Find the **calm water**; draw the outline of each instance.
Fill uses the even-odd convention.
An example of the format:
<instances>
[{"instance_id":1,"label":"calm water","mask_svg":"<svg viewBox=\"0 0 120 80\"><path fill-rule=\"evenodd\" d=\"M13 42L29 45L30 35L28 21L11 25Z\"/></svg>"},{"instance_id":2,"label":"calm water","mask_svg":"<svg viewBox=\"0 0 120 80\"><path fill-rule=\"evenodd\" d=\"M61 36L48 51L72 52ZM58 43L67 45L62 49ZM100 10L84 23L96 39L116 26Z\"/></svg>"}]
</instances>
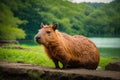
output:
<instances>
[{"instance_id":1,"label":"calm water","mask_svg":"<svg viewBox=\"0 0 120 80\"><path fill-rule=\"evenodd\" d=\"M95 43L98 48L120 48L120 38L88 38L91 40Z\"/></svg>"},{"instance_id":2,"label":"calm water","mask_svg":"<svg viewBox=\"0 0 120 80\"><path fill-rule=\"evenodd\" d=\"M99 49L101 57L102 56L115 58L120 58L120 38L88 38L93 41Z\"/></svg>"}]
</instances>

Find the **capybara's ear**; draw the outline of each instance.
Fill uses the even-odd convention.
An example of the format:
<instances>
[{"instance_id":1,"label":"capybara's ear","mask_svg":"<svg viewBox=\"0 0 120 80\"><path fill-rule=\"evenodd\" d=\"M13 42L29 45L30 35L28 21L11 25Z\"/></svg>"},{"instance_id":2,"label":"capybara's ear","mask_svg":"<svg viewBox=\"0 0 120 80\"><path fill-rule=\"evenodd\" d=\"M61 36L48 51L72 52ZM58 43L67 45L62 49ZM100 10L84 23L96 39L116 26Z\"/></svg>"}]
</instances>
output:
<instances>
[{"instance_id":1,"label":"capybara's ear","mask_svg":"<svg viewBox=\"0 0 120 80\"><path fill-rule=\"evenodd\" d=\"M44 25L42 22L40 26L42 29Z\"/></svg>"},{"instance_id":2,"label":"capybara's ear","mask_svg":"<svg viewBox=\"0 0 120 80\"><path fill-rule=\"evenodd\" d=\"M54 24L52 27L55 32L56 28L57 30L58 24Z\"/></svg>"}]
</instances>

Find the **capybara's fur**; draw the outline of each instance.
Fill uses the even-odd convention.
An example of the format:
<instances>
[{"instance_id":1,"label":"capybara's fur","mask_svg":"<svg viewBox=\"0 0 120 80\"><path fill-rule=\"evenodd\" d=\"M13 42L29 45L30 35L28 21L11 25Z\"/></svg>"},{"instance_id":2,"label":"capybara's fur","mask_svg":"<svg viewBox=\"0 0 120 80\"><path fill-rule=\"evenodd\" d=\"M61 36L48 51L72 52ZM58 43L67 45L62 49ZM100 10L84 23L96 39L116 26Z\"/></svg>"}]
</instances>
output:
<instances>
[{"instance_id":1,"label":"capybara's fur","mask_svg":"<svg viewBox=\"0 0 120 80\"><path fill-rule=\"evenodd\" d=\"M57 24L53 24L55 25L42 25L42 27L39 31L37 35L35 37L36 42L40 44L44 44L43 45L45 48L45 50L47 54L53 61L56 67L56 68L60 68L58 63L59 61L63 64L63 68L81 68L92 69L96 69L98 65L100 57L99 52L94 43L87 38L83 36L71 36L67 34L59 32L57 29Z\"/></svg>"}]
</instances>

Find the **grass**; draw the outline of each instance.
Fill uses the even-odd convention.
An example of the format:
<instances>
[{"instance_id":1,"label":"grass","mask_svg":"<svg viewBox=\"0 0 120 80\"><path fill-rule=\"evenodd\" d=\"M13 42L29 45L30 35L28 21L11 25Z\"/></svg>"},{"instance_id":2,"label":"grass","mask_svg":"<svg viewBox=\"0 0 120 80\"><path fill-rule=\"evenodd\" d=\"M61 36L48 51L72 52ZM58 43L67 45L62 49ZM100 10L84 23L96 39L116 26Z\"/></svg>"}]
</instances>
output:
<instances>
[{"instance_id":1,"label":"grass","mask_svg":"<svg viewBox=\"0 0 120 80\"><path fill-rule=\"evenodd\" d=\"M100 60L98 70L105 70L105 67L108 63L112 62L119 61L120 59L116 58L105 57L101 57Z\"/></svg>"},{"instance_id":2,"label":"grass","mask_svg":"<svg viewBox=\"0 0 120 80\"><path fill-rule=\"evenodd\" d=\"M16 49L12 48L14 46L16 47L16 45L11 45L13 46L10 48L6 47L8 48L0 48L0 60L6 61L17 62L21 62L34 64L39 65L45 66L54 67L54 65L52 61L48 58L44 51L42 46L29 46L23 45L18 47L21 47L23 49L18 49L20 48Z\"/></svg>"},{"instance_id":3,"label":"grass","mask_svg":"<svg viewBox=\"0 0 120 80\"><path fill-rule=\"evenodd\" d=\"M17 62L21 62L33 64L38 65L51 67L55 67L54 64L51 59L48 58L44 51L44 48L42 46L34 45L27 45L24 44L20 45L8 45L1 47L0 48L0 60L4 61ZM101 67L97 68L100 70L104 70L106 64L110 63L108 62L119 61L120 59L120 54L118 54L119 52L115 50L117 54L118 55L116 55L113 57L114 54L112 55L107 56L109 55L103 55L108 52L104 51L106 50L110 50L108 49L103 50L102 47L100 50L99 48L100 52L101 50L102 52L99 65ZM114 50L110 51L111 52L113 51L114 52Z\"/></svg>"}]
</instances>

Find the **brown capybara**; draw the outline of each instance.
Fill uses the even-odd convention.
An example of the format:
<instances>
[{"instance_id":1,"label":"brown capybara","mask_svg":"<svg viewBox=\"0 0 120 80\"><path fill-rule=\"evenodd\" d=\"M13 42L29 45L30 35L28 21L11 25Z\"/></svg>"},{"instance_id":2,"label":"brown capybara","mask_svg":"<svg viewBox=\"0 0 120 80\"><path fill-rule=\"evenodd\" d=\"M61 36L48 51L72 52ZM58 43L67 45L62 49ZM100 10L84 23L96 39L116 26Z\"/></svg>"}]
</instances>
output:
<instances>
[{"instance_id":1,"label":"brown capybara","mask_svg":"<svg viewBox=\"0 0 120 80\"><path fill-rule=\"evenodd\" d=\"M41 25L41 28L38 33L35 37L35 41L40 44L42 44L45 48L45 50L47 54L53 61L56 67L56 68L60 68L58 63L59 61L63 64L63 68L81 68L92 69L96 69L98 65L100 57L99 52L94 43L87 38L83 36L71 36L67 34L59 32L57 29L58 24L53 24L55 25Z\"/></svg>"}]
</instances>

